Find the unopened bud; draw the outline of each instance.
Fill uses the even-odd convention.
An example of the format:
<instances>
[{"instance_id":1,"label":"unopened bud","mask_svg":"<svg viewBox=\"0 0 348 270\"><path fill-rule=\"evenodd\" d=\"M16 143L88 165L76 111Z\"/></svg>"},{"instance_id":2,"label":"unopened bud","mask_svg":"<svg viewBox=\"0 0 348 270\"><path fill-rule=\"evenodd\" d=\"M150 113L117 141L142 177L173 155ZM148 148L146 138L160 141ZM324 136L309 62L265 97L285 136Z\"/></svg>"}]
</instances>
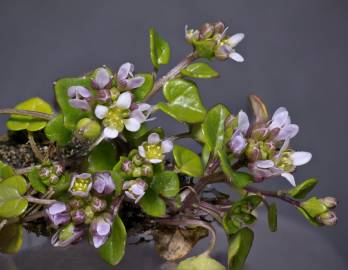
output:
<instances>
[{"instance_id":1,"label":"unopened bud","mask_svg":"<svg viewBox=\"0 0 348 270\"><path fill-rule=\"evenodd\" d=\"M86 219L86 215L84 210L80 209L79 210L75 210L71 212L71 216L72 220L75 225L79 225L84 223Z\"/></svg>"},{"instance_id":2,"label":"unopened bud","mask_svg":"<svg viewBox=\"0 0 348 270\"><path fill-rule=\"evenodd\" d=\"M325 197L321 199L320 199L325 206L331 209L335 208L336 207L338 203L336 198L328 196L329 197Z\"/></svg>"},{"instance_id":3,"label":"unopened bud","mask_svg":"<svg viewBox=\"0 0 348 270\"><path fill-rule=\"evenodd\" d=\"M204 23L206 24L202 25L199 31L200 31L200 35L201 39L206 39L212 37L214 33L214 25L213 25L209 23Z\"/></svg>"},{"instance_id":4,"label":"unopened bud","mask_svg":"<svg viewBox=\"0 0 348 270\"><path fill-rule=\"evenodd\" d=\"M44 167L46 168L41 168L39 172L39 176L42 178L48 178L50 176L51 172L48 168Z\"/></svg>"},{"instance_id":5,"label":"unopened bud","mask_svg":"<svg viewBox=\"0 0 348 270\"><path fill-rule=\"evenodd\" d=\"M133 156L132 161L136 166L141 166L143 164L144 160L139 154L137 154Z\"/></svg>"},{"instance_id":6,"label":"unopened bud","mask_svg":"<svg viewBox=\"0 0 348 270\"><path fill-rule=\"evenodd\" d=\"M96 139L100 134L101 132L101 128L100 124L96 121L92 120L88 118L82 118L77 124L77 128L81 133L84 138L92 140L92 139Z\"/></svg>"},{"instance_id":7,"label":"unopened bud","mask_svg":"<svg viewBox=\"0 0 348 270\"><path fill-rule=\"evenodd\" d=\"M218 22L214 23L214 29L216 33L220 33L220 34L224 32L225 28L225 27L224 23L220 21L221 22Z\"/></svg>"},{"instance_id":8,"label":"unopened bud","mask_svg":"<svg viewBox=\"0 0 348 270\"><path fill-rule=\"evenodd\" d=\"M324 225L329 226L337 225L336 224L338 219L336 215L333 211L329 211L320 215L317 219L318 221Z\"/></svg>"},{"instance_id":9,"label":"unopened bud","mask_svg":"<svg viewBox=\"0 0 348 270\"><path fill-rule=\"evenodd\" d=\"M111 99L111 95L110 90L106 89L101 89L103 90L98 90L96 94L96 99L99 101L104 103L110 101Z\"/></svg>"},{"instance_id":10,"label":"unopened bud","mask_svg":"<svg viewBox=\"0 0 348 270\"><path fill-rule=\"evenodd\" d=\"M59 183L57 182L61 179L56 175L55 174L51 175L49 179L50 183L50 184L54 184Z\"/></svg>"},{"instance_id":11,"label":"unopened bud","mask_svg":"<svg viewBox=\"0 0 348 270\"><path fill-rule=\"evenodd\" d=\"M105 200L98 197L93 197L91 203L91 207L94 212L102 212L107 206L107 202Z\"/></svg>"},{"instance_id":12,"label":"unopened bud","mask_svg":"<svg viewBox=\"0 0 348 270\"><path fill-rule=\"evenodd\" d=\"M83 203L82 199L78 198L75 198L71 199L68 203L72 210L73 209L78 209L83 207L84 205L84 201Z\"/></svg>"},{"instance_id":13,"label":"unopened bud","mask_svg":"<svg viewBox=\"0 0 348 270\"><path fill-rule=\"evenodd\" d=\"M123 162L121 167L122 171L126 172L127 173L133 172L132 171L134 166L133 165L132 161L128 160L127 160Z\"/></svg>"},{"instance_id":14,"label":"unopened bud","mask_svg":"<svg viewBox=\"0 0 348 270\"><path fill-rule=\"evenodd\" d=\"M141 167L142 173L143 176L152 177L153 175L153 169L152 165L148 164L146 164Z\"/></svg>"},{"instance_id":15,"label":"unopened bud","mask_svg":"<svg viewBox=\"0 0 348 270\"><path fill-rule=\"evenodd\" d=\"M91 206L87 206L84 210L86 219L85 222L86 224L90 224L94 217L94 213Z\"/></svg>"},{"instance_id":16,"label":"unopened bud","mask_svg":"<svg viewBox=\"0 0 348 270\"><path fill-rule=\"evenodd\" d=\"M137 167L135 168L134 168L132 172L132 176L135 178L139 177L143 174L142 173L141 167Z\"/></svg>"}]
</instances>

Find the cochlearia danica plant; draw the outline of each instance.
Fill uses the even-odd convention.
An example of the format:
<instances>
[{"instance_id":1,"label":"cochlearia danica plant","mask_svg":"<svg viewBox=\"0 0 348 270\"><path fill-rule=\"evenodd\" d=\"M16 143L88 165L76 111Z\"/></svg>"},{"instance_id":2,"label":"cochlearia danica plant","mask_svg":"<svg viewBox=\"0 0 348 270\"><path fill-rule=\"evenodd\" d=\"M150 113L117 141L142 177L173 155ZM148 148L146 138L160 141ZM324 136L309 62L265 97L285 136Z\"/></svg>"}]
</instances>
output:
<instances>
[{"instance_id":1,"label":"cochlearia danica plant","mask_svg":"<svg viewBox=\"0 0 348 270\"><path fill-rule=\"evenodd\" d=\"M284 202L296 210L314 226L330 226L338 222L334 210L338 202L332 197L308 196L318 182L314 177L306 180L294 178L297 168L309 162L313 156L309 152L295 150L290 140L299 133L299 126L291 122L288 110L281 106L271 114L262 100L254 94L249 96L253 117L219 103L211 108L205 107L198 88L199 80L216 78L220 75L209 65L210 61L226 61L228 65L245 61L236 48L245 36L241 33L230 35L226 26L221 22L203 24L199 29L185 28L185 38L192 48L186 57L163 76L157 76L159 69L170 61L170 47L167 41L153 29L149 30L150 55L154 70L147 73L137 73L134 64L127 62L116 67L101 66L83 76L63 78L54 82L54 90L59 110L55 110L47 102L37 97L24 101L13 108L0 110L1 114L9 114L7 135L0 136L0 252L13 254L21 250L23 230L50 237L52 245L58 248L76 244L83 239L87 239L104 261L115 266L123 259L127 242L152 242L159 255L167 261L174 262L178 270L241 270L251 248L254 237L252 226L256 221L258 208L264 207L267 211L269 229L274 233L277 229L277 202ZM218 225L225 231L228 242L225 266L211 257L216 243L216 229ZM186 131L178 134L168 134L156 122L157 113L164 113L179 122ZM207 236L211 240L205 251L197 256L187 257L196 243ZM285 179L282 190L258 189L258 184L268 181L281 181ZM188 139L200 146L197 152L183 146L182 139ZM163 93L163 101L154 104L152 97ZM225 183L217 188L215 183Z\"/></svg>"}]
</instances>

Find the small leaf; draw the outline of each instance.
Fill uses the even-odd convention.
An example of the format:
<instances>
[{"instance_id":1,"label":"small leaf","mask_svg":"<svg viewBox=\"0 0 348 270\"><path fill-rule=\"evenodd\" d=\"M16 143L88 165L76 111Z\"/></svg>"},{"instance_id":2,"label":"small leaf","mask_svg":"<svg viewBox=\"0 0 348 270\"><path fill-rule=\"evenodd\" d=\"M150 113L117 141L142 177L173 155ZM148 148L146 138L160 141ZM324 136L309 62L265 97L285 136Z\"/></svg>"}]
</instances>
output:
<instances>
[{"instance_id":1,"label":"small leaf","mask_svg":"<svg viewBox=\"0 0 348 270\"><path fill-rule=\"evenodd\" d=\"M174 145L173 153L177 167L180 171L181 172L194 177L198 177L202 175L203 173L203 167L199 156L194 152L188 149L178 145Z\"/></svg>"},{"instance_id":2,"label":"small leaf","mask_svg":"<svg viewBox=\"0 0 348 270\"><path fill-rule=\"evenodd\" d=\"M2 180L8 178L15 175L15 173L14 169L10 166L0 161L0 183L1 181Z\"/></svg>"},{"instance_id":3,"label":"small leaf","mask_svg":"<svg viewBox=\"0 0 348 270\"><path fill-rule=\"evenodd\" d=\"M5 227L0 230L0 252L3 253L10 254L14 254L18 252L21 248L23 241L23 228L21 224L16 223L14 224L6 225Z\"/></svg>"},{"instance_id":4,"label":"small leaf","mask_svg":"<svg viewBox=\"0 0 348 270\"><path fill-rule=\"evenodd\" d=\"M37 131L42 129L46 126L47 120L36 118L32 116L16 115L11 115L10 119L7 121L7 125L8 129L15 131L24 130L33 131ZM17 105L14 109L21 110L25 110L44 113L49 114L53 114L53 110L49 104L40 98L32 98Z\"/></svg>"},{"instance_id":5,"label":"small leaf","mask_svg":"<svg viewBox=\"0 0 348 270\"><path fill-rule=\"evenodd\" d=\"M205 63L195 63L190 65L181 71L182 75L183 75L194 78L215 78L219 76L219 73L218 73L207 64Z\"/></svg>"},{"instance_id":6,"label":"small leaf","mask_svg":"<svg viewBox=\"0 0 348 270\"><path fill-rule=\"evenodd\" d=\"M228 269L231 270L240 270L243 266L250 251L253 242L254 236L254 235L253 231L246 227L238 231L234 237L229 241L228 256Z\"/></svg>"},{"instance_id":7,"label":"small leaf","mask_svg":"<svg viewBox=\"0 0 348 270\"><path fill-rule=\"evenodd\" d=\"M324 203L315 197L313 197L309 199L308 200L301 203L301 208L302 208L313 218L315 218L321 214L322 214L328 211L328 209L324 204Z\"/></svg>"},{"instance_id":8,"label":"small leaf","mask_svg":"<svg viewBox=\"0 0 348 270\"><path fill-rule=\"evenodd\" d=\"M98 249L98 252L103 259L108 263L115 266L116 265L121 261L125 253L125 249L127 237L127 234L126 229L121 219L117 216L116 216L113 222L112 231L112 232L109 238L105 244Z\"/></svg>"},{"instance_id":9,"label":"small leaf","mask_svg":"<svg viewBox=\"0 0 348 270\"><path fill-rule=\"evenodd\" d=\"M89 171L95 173L93 172L112 170L115 165L117 162L117 154L116 149L112 143L108 142L102 142L92 150L90 154L88 159L89 165Z\"/></svg>"},{"instance_id":10,"label":"small leaf","mask_svg":"<svg viewBox=\"0 0 348 270\"><path fill-rule=\"evenodd\" d=\"M151 91L153 87L154 83L154 79L152 74L148 73L145 73L141 74L137 74L137 76L140 76L144 78L145 80L143 84L138 88L133 91L135 97L135 101L142 101Z\"/></svg>"},{"instance_id":11,"label":"small leaf","mask_svg":"<svg viewBox=\"0 0 348 270\"><path fill-rule=\"evenodd\" d=\"M24 195L27 190L27 183L25 179L22 176L16 175L6 179L1 182L0 186L5 185L12 188L16 189L18 191L19 195Z\"/></svg>"},{"instance_id":12,"label":"small leaf","mask_svg":"<svg viewBox=\"0 0 348 270\"><path fill-rule=\"evenodd\" d=\"M157 69L158 69L160 64L166 64L169 62L170 56L170 47L168 43L158 34L154 28L149 29L150 45L150 54L152 63L156 70Z\"/></svg>"},{"instance_id":13,"label":"small leaf","mask_svg":"<svg viewBox=\"0 0 348 270\"><path fill-rule=\"evenodd\" d=\"M269 206L268 211L268 222L270 231L273 232L277 231L277 207L275 203L273 203Z\"/></svg>"},{"instance_id":14,"label":"small leaf","mask_svg":"<svg viewBox=\"0 0 348 270\"><path fill-rule=\"evenodd\" d=\"M158 102L157 107L167 114L179 121L190 123L198 123L203 121L206 114L206 110L203 105L200 98L197 86L193 82L180 79L177 79L168 81L164 86L163 89L164 96L169 103Z\"/></svg>"},{"instance_id":15,"label":"small leaf","mask_svg":"<svg viewBox=\"0 0 348 270\"><path fill-rule=\"evenodd\" d=\"M256 118L256 122L266 123L269 119L268 111L266 106L263 102L258 96L254 95L250 95L249 98L250 103L252 107L254 114Z\"/></svg>"},{"instance_id":16,"label":"small leaf","mask_svg":"<svg viewBox=\"0 0 348 270\"><path fill-rule=\"evenodd\" d=\"M293 188L288 191L287 193L291 196L296 199L304 199L309 192L316 186L318 182L316 179L312 178L309 179L305 181Z\"/></svg>"},{"instance_id":17,"label":"small leaf","mask_svg":"<svg viewBox=\"0 0 348 270\"><path fill-rule=\"evenodd\" d=\"M70 141L72 137L72 131L64 126L64 117L61 113L47 123L45 130L45 134L50 141L55 142L60 146L63 146L70 142Z\"/></svg>"},{"instance_id":18,"label":"small leaf","mask_svg":"<svg viewBox=\"0 0 348 270\"><path fill-rule=\"evenodd\" d=\"M176 173L172 171L163 171L156 174L154 176L151 185L151 189L165 197L169 198L174 197L177 195L180 189L180 184L179 179Z\"/></svg>"},{"instance_id":19,"label":"small leaf","mask_svg":"<svg viewBox=\"0 0 348 270\"><path fill-rule=\"evenodd\" d=\"M139 203L145 213L151 216L157 217L161 217L165 215L166 211L166 207L165 203L161 197L153 190L149 188L144 196L140 201Z\"/></svg>"},{"instance_id":20,"label":"small leaf","mask_svg":"<svg viewBox=\"0 0 348 270\"><path fill-rule=\"evenodd\" d=\"M210 150L212 153L217 154L223 148L224 144L225 121L230 114L227 108L223 105L219 104L214 107L210 110L208 112L204 121L202 125L202 129L203 133L205 139L204 139Z\"/></svg>"},{"instance_id":21,"label":"small leaf","mask_svg":"<svg viewBox=\"0 0 348 270\"><path fill-rule=\"evenodd\" d=\"M55 89L56 99L61 109L64 116L64 124L67 129L73 130L80 119L90 116L92 114L89 112L83 111L79 109L72 107L69 103L68 88L72 86L82 86L90 89L91 83L91 79L87 77L83 77L81 78L66 78L58 80L55 85Z\"/></svg>"},{"instance_id":22,"label":"small leaf","mask_svg":"<svg viewBox=\"0 0 348 270\"><path fill-rule=\"evenodd\" d=\"M207 255L200 255L198 256L189 258L179 263L177 270L226 270L226 268L221 264Z\"/></svg>"},{"instance_id":23,"label":"small leaf","mask_svg":"<svg viewBox=\"0 0 348 270\"><path fill-rule=\"evenodd\" d=\"M18 191L15 188L8 186L2 182L0 185L0 217L5 218L9 218L18 216L22 214L26 209L28 205L28 201L26 199L22 198Z\"/></svg>"},{"instance_id":24,"label":"small leaf","mask_svg":"<svg viewBox=\"0 0 348 270\"><path fill-rule=\"evenodd\" d=\"M38 170L36 168L29 172L28 176L31 186L37 191L44 194L45 192L46 194L47 189L46 187L41 181Z\"/></svg>"},{"instance_id":25,"label":"small leaf","mask_svg":"<svg viewBox=\"0 0 348 270\"><path fill-rule=\"evenodd\" d=\"M322 226L324 225L319 222L314 218L309 215L303 208L299 207L297 207L298 211L302 214L307 221L314 226Z\"/></svg>"}]
</instances>

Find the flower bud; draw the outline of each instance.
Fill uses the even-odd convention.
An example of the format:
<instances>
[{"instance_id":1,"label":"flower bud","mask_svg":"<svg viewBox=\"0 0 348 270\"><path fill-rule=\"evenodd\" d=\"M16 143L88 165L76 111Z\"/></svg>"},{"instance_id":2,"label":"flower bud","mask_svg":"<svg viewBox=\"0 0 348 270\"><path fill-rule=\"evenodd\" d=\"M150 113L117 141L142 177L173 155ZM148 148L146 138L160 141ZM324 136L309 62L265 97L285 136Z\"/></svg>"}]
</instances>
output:
<instances>
[{"instance_id":1,"label":"flower bud","mask_svg":"<svg viewBox=\"0 0 348 270\"><path fill-rule=\"evenodd\" d=\"M131 173L133 169L133 165L132 161L128 160L125 160L122 164L121 168L122 170L123 171L127 173Z\"/></svg>"},{"instance_id":2,"label":"flower bud","mask_svg":"<svg viewBox=\"0 0 348 270\"><path fill-rule=\"evenodd\" d=\"M141 167L142 175L148 177L152 177L153 175L153 169L152 165L148 164L145 164Z\"/></svg>"},{"instance_id":3,"label":"flower bud","mask_svg":"<svg viewBox=\"0 0 348 270\"><path fill-rule=\"evenodd\" d=\"M50 176L51 172L52 171L48 168L46 167L42 168L41 168L39 172L39 176L42 178L48 178Z\"/></svg>"},{"instance_id":4,"label":"flower bud","mask_svg":"<svg viewBox=\"0 0 348 270\"><path fill-rule=\"evenodd\" d=\"M102 212L107 206L107 202L105 200L98 197L93 197L91 203L91 207L93 211L93 212L97 213L98 212Z\"/></svg>"},{"instance_id":5,"label":"flower bud","mask_svg":"<svg viewBox=\"0 0 348 270\"><path fill-rule=\"evenodd\" d=\"M95 248L98 248L104 244L107 240L111 232L112 224L112 217L109 213L105 213L100 216L94 219L91 224L90 227L91 240Z\"/></svg>"},{"instance_id":6,"label":"flower bud","mask_svg":"<svg viewBox=\"0 0 348 270\"><path fill-rule=\"evenodd\" d=\"M338 219L336 215L333 211L328 211L324 213L317 217L318 222L322 223L323 225L330 226L336 225Z\"/></svg>"},{"instance_id":7,"label":"flower bud","mask_svg":"<svg viewBox=\"0 0 348 270\"><path fill-rule=\"evenodd\" d=\"M101 133L101 128L100 124L96 121L92 120L88 118L82 118L77 124L77 128L84 138L91 140L96 139Z\"/></svg>"},{"instance_id":8,"label":"flower bud","mask_svg":"<svg viewBox=\"0 0 348 270\"><path fill-rule=\"evenodd\" d=\"M135 178L139 177L143 174L142 173L141 167L137 167L133 169L132 176Z\"/></svg>"},{"instance_id":9,"label":"flower bud","mask_svg":"<svg viewBox=\"0 0 348 270\"><path fill-rule=\"evenodd\" d=\"M93 210L91 206L87 206L84 210L86 219L85 222L87 224L91 223L92 219L93 221L94 215L95 215Z\"/></svg>"},{"instance_id":10,"label":"flower bud","mask_svg":"<svg viewBox=\"0 0 348 270\"><path fill-rule=\"evenodd\" d=\"M60 179L57 175L53 174L49 177L49 180L50 184L57 184L58 183Z\"/></svg>"},{"instance_id":11,"label":"flower bud","mask_svg":"<svg viewBox=\"0 0 348 270\"><path fill-rule=\"evenodd\" d=\"M143 164L144 160L139 154L137 154L133 156L132 161L136 166L141 166Z\"/></svg>"},{"instance_id":12,"label":"flower bud","mask_svg":"<svg viewBox=\"0 0 348 270\"><path fill-rule=\"evenodd\" d=\"M212 37L214 33L214 25L213 25L209 23L204 23L206 24L202 25L199 31L200 33L200 38L202 39L206 39Z\"/></svg>"},{"instance_id":13,"label":"flower bud","mask_svg":"<svg viewBox=\"0 0 348 270\"><path fill-rule=\"evenodd\" d=\"M70 220L70 216L68 213L68 208L66 204L62 202L56 202L48 207L45 211L46 215L54 227L58 227L60 225L68 223Z\"/></svg>"},{"instance_id":14,"label":"flower bud","mask_svg":"<svg viewBox=\"0 0 348 270\"><path fill-rule=\"evenodd\" d=\"M79 225L84 223L86 219L86 215L84 210L80 209L76 210L74 210L71 212L71 216L72 220L75 225Z\"/></svg>"},{"instance_id":15,"label":"flower bud","mask_svg":"<svg viewBox=\"0 0 348 270\"><path fill-rule=\"evenodd\" d=\"M96 95L96 99L101 102L104 103L109 102L111 99L111 94L110 90L106 89L102 89L102 90L97 91Z\"/></svg>"},{"instance_id":16,"label":"flower bud","mask_svg":"<svg viewBox=\"0 0 348 270\"><path fill-rule=\"evenodd\" d=\"M225 28L225 26L223 22L219 21L219 22L214 23L214 30L216 33L220 33L220 34L224 32Z\"/></svg>"},{"instance_id":17,"label":"flower bud","mask_svg":"<svg viewBox=\"0 0 348 270\"><path fill-rule=\"evenodd\" d=\"M97 173L94 175L94 179L93 188L95 191L101 195L110 195L115 189L115 184L109 172L105 172L103 173Z\"/></svg>"},{"instance_id":18,"label":"flower bud","mask_svg":"<svg viewBox=\"0 0 348 270\"><path fill-rule=\"evenodd\" d=\"M68 203L72 210L73 209L78 209L83 207L84 205L84 203L82 199L80 198L72 198Z\"/></svg>"},{"instance_id":19,"label":"flower bud","mask_svg":"<svg viewBox=\"0 0 348 270\"><path fill-rule=\"evenodd\" d=\"M323 204L328 208L332 209L336 207L338 203L336 198L328 196L329 197L327 197L320 199Z\"/></svg>"},{"instance_id":20,"label":"flower bud","mask_svg":"<svg viewBox=\"0 0 348 270\"><path fill-rule=\"evenodd\" d=\"M70 223L63 228L57 231L53 236L51 242L54 247L65 247L80 240L84 234L84 232L83 228L77 227L72 223Z\"/></svg>"},{"instance_id":21,"label":"flower bud","mask_svg":"<svg viewBox=\"0 0 348 270\"><path fill-rule=\"evenodd\" d=\"M139 179L128 181L126 181L123 186L123 190L125 190L125 193L128 198L135 201L135 203L138 203L143 196L145 195L145 191L147 190L148 186L146 182L142 179L138 178Z\"/></svg>"}]
</instances>

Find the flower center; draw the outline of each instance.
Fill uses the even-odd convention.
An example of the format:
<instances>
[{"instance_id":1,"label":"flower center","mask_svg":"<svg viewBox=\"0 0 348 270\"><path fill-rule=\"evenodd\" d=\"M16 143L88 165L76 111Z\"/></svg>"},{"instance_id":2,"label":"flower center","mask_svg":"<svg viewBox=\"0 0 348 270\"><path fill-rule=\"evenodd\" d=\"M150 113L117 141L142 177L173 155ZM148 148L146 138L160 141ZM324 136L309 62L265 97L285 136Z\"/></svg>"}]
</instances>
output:
<instances>
[{"instance_id":1,"label":"flower center","mask_svg":"<svg viewBox=\"0 0 348 270\"><path fill-rule=\"evenodd\" d=\"M293 162L292 161L289 154L288 153L284 153L281 157L278 162L277 167L285 171L290 172L294 170Z\"/></svg>"},{"instance_id":2,"label":"flower center","mask_svg":"<svg viewBox=\"0 0 348 270\"><path fill-rule=\"evenodd\" d=\"M121 132L124 128L124 119L128 117L129 115L129 110L125 109L121 109L116 107L114 108L110 108L103 121L104 126L109 127L115 128L117 131Z\"/></svg>"},{"instance_id":3,"label":"flower center","mask_svg":"<svg viewBox=\"0 0 348 270\"><path fill-rule=\"evenodd\" d=\"M150 160L151 159L162 159L163 155L163 153L162 148L160 144L145 144L144 146L146 158Z\"/></svg>"},{"instance_id":4,"label":"flower center","mask_svg":"<svg viewBox=\"0 0 348 270\"><path fill-rule=\"evenodd\" d=\"M89 184L91 183L91 179L89 178L84 179L80 178L76 178L73 186L71 190L74 192L87 192L88 190Z\"/></svg>"}]
</instances>

